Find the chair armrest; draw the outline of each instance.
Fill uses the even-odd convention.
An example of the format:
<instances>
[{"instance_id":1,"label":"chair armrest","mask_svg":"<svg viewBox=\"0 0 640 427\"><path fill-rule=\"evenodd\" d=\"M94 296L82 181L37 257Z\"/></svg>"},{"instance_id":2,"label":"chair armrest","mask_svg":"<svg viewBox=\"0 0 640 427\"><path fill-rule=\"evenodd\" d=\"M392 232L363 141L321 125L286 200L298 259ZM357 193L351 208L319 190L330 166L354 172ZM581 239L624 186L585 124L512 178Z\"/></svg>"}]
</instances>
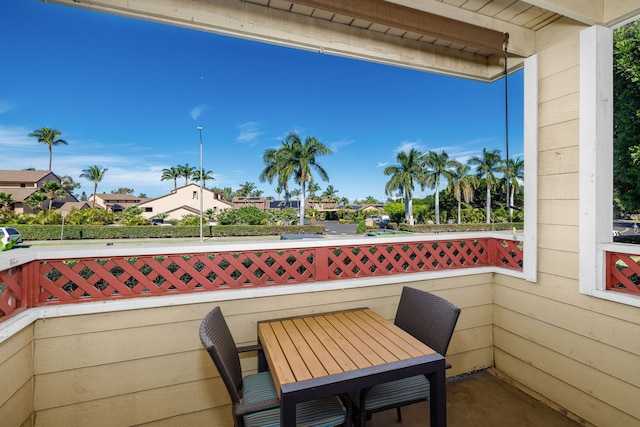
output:
<instances>
[{"instance_id":1,"label":"chair armrest","mask_svg":"<svg viewBox=\"0 0 640 427\"><path fill-rule=\"evenodd\" d=\"M257 344L239 347L238 346L237 350L239 354L247 352L258 351L258 372L263 372L268 370L267 362L261 344L257 342Z\"/></svg>"},{"instance_id":2,"label":"chair armrest","mask_svg":"<svg viewBox=\"0 0 640 427\"><path fill-rule=\"evenodd\" d=\"M261 401L248 404L244 404L240 403L235 405L234 410L236 416L243 416L249 414L266 410L280 407L280 400L276 398Z\"/></svg>"},{"instance_id":3,"label":"chair armrest","mask_svg":"<svg viewBox=\"0 0 640 427\"><path fill-rule=\"evenodd\" d=\"M253 344L255 345L250 345L239 347L237 347L237 349L238 353L242 353L254 351L258 351L262 350L262 346L259 344Z\"/></svg>"}]
</instances>

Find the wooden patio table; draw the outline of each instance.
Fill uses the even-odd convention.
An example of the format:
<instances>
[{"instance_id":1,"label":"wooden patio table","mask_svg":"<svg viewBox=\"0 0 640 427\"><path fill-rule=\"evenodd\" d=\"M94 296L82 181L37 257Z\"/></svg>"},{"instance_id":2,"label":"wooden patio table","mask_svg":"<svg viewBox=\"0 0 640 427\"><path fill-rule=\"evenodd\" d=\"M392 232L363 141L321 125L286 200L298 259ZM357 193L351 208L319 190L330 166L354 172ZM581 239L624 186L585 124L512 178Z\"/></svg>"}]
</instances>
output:
<instances>
[{"instance_id":1,"label":"wooden patio table","mask_svg":"<svg viewBox=\"0 0 640 427\"><path fill-rule=\"evenodd\" d=\"M258 336L281 401L281 427L292 427L296 425L296 403L304 401L348 393L389 381L421 374L426 374L431 384L430 411L431 426L446 427L445 358L403 330L368 308L353 310L258 322Z\"/></svg>"}]
</instances>

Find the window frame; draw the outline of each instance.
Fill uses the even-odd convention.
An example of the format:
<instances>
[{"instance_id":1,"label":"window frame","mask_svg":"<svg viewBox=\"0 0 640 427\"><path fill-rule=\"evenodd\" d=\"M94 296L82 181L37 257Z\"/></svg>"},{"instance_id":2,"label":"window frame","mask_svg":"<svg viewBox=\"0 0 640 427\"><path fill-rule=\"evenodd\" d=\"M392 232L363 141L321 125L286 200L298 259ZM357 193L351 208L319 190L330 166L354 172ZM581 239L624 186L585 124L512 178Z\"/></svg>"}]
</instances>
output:
<instances>
[{"instance_id":1,"label":"window frame","mask_svg":"<svg viewBox=\"0 0 640 427\"><path fill-rule=\"evenodd\" d=\"M606 257L607 252L618 252L636 255L640 255L640 247L630 244L614 243L612 235L613 213L612 205L613 195L613 29L600 26L593 26L580 32L580 112L579 119L580 177L579 203L580 207L579 230L580 243L579 248L579 291L583 294L633 306L640 307L640 297L628 294L606 290L607 266Z\"/></svg>"}]
</instances>

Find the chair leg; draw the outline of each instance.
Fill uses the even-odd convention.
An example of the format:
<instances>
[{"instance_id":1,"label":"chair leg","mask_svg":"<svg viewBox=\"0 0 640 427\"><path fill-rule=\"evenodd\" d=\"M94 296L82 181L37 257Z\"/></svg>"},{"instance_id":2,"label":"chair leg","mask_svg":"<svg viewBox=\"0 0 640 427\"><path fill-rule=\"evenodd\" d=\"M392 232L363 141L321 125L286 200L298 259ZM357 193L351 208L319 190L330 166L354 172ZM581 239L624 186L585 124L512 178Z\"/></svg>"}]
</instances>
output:
<instances>
[{"instance_id":1,"label":"chair leg","mask_svg":"<svg viewBox=\"0 0 640 427\"><path fill-rule=\"evenodd\" d=\"M397 408L397 418L398 422L402 423L401 407L397 407L396 410Z\"/></svg>"},{"instance_id":2,"label":"chair leg","mask_svg":"<svg viewBox=\"0 0 640 427\"><path fill-rule=\"evenodd\" d=\"M257 354L258 358L258 372L264 372L268 370L268 365L265 354L264 355L264 350L260 349Z\"/></svg>"},{"instance_id":3,"label":"chair leg","mask_svg":"<svg viewBox=\"0 0 640 427\"><path fill-rule=\"evenodd\" d=\"M366 410L366 398L371 388L368 388L360 390L359 403L359 411L360 411L358 419L358 425L361 427L365 427L367 419L370 419L371 415L370 413L368 414Z\"/></svg>"}]
</instances>

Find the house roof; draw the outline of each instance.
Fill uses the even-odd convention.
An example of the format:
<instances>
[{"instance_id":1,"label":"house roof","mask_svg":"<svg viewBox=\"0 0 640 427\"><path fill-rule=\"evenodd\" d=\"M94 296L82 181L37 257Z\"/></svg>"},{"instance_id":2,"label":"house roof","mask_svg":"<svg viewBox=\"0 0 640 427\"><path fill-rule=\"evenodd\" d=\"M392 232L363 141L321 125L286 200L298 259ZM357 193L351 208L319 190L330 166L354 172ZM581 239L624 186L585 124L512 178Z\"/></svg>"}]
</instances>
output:
<instances>
[{"instance_id":1,"label":"house roof","mask_svg":"<svg viewBox=\"0 0 640 427\"><path fill-rule=\"evenodd\" d=\"M11 195L11 199L17 202L22 202L29 198L32 194L38 191L38 189L33 187L26 188L8 187L0 187L0 192L2 192Z\"/></svg>"},{"instance_id":2,"label":"house roof","mask_svg":"<svg viewBox=\"0 0 640 427\"><path fill-rule=\"evenodd\" d=\"M113 202L138 203L144 200L149 200L147 199L142 199L133 195L129 194L120 194L103 193L99 194L96 194L96 198L97 197L108 203Z\"/></svg>"},{"instance_id":3,"label":"house roof","mask_svg":"<svg viewBox=\"0 0 640 427\"><path fill-rule=\"evenodd\" d=\"M0 182L7 183L33 183L37 182L41 180L49 175L53 175L59 181L61 180L53 172L49 171L15 170L0 170Z\"/></svg>"},{"instance_id":4,"label":"house roof","mask_svg":"<svg viewBox=\"0 0 640 427\"><path fill-rule=\"evenodd\" d=\"M192 183L170 191L171 193L155 198L145 199L141 201L140 205L153 202L165 198L170 197L180 191L189 187L193 187L199 190L200 186ZM219 194L212 190L203 187L203 192L213 193L215 199L218 201L231 207L233 206L233 204L222 198Z\"/></svg>"},{"instance_id":5,"label":"house roof","mask_svg":"<svg viewBox=\"0 0 640 427\"><path fill-rule=\"evenodd\" d=\"M59 209L63 211L70 211L75 208L76 209L80 210L91 207L89 203L85 201L79 201L77 202L66 202L61 205L60 205Z\"/></svg>"}]
</instances>

